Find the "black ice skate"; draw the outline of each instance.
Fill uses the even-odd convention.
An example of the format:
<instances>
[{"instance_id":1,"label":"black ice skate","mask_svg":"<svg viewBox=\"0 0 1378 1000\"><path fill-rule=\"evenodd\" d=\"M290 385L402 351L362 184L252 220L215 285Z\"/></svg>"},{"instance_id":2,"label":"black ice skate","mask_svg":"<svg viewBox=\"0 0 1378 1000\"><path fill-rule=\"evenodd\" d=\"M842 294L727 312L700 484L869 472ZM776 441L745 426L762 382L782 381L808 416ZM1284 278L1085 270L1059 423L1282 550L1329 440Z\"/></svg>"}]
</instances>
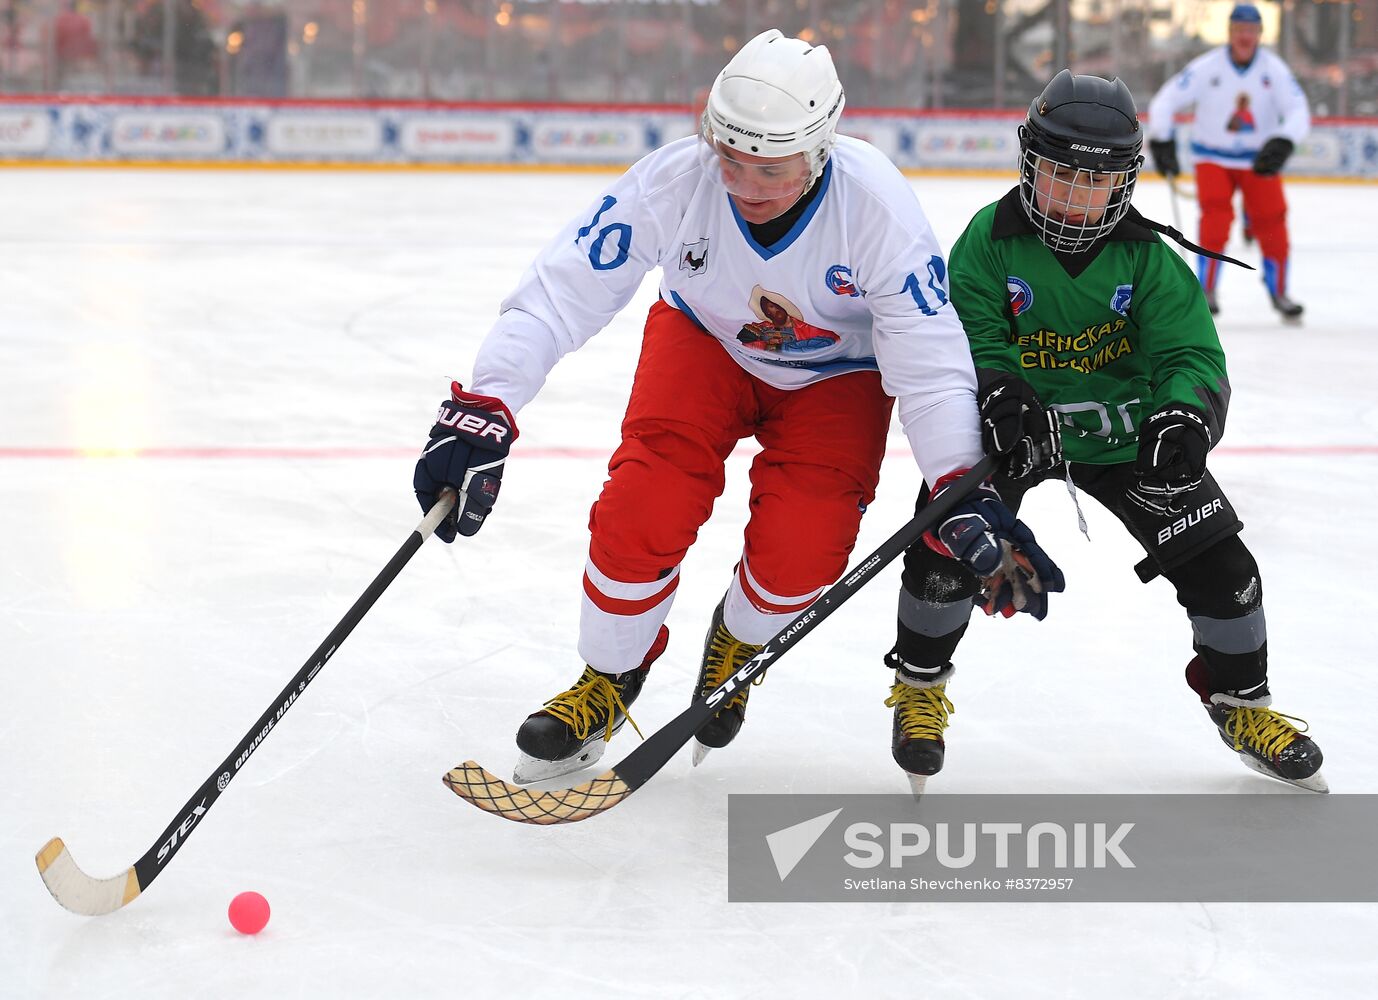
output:
<instances>
[{"instance_id":1,"label":"black ice skate","mask_svg":"<svg viewBox=\"0 0 1378 1000\"><path fill-rule=\"evenodd\" d=\"M1271 300L1273 306L1285 320L1298 321L1303 313L1304 309L1302 305L1291 300L1284 294L1272 295Z\"/></svg>"},{"instance_id":2,"label":"black ice skate","mask_svg":"<svg viewBox=\"0 0 1378 1000\"><path fill-rule=\"evenodd\" d=\"M720 686L758 652L763 646L741 642L723 624L724 605L721 601L714 613L706 638L695 698L702 698ZM698 766L711 749L725 747L734 739L742 725L751 685L742 685L719 711L697 731L693 755L693 765ZM763 678L762 674L752 682L757 685Z\"/></svg>"},{"instance_id":3,"label":"black ice skate","mask_svg":"<svg viewBox=\"0 0 1378 1000\"><path fill-rule=\"evenodd\" d=\"M643 663L636 669L618 674L603 674L588 665L574 686L546 702L545 707L527 718L517 732L516 740L520 755L514 771L514 783L525 784L551 778L590 766L601 758L608 743L628 720L641 735L627 710L639 694L651 665L663 652L668 642L668 628L662 626Z\"/></svg>"},{"instance_id":4,"label":"black ice skate","mask_svg":"<svg viewBox=\"0 0 1378 1000\"><path fill-rule=\"evenodd\" d=\"M942 672L936 680L920 680L897 667L894 683L885 704L894 708L892 732L892 754L896 762L908 775L912 791L916 798L922 795L928 778L942 770L945 757L944 733L955 708L945 693L946 682L953 675L950 668ZM893 660L894 654L886 659Z\"/></svg>"},{"instance_id":5,"label":"black ice skate","mask_svg":"<svg viewBox=\"0 0 1378 1000\"><path fill-rule=\"evenodd\" d=\"M1229 701L1215 700L1226 696L1211 694L1208 688L1204 660L1198 655L1189 664L1186 671L1187 682L1202 700L1224 743L1237 753L1245 765L1261 774L1316 792L1328 793L1328 784L1319 772L1323 761L1322 752L1315 742L1304 734L1305 721L1277 712L1266 706L1241 705L1238 698ZM1302 723L1303 729L1298 731L1293 721Z\"/></svg>"},{"instance_id":6,"label":"black ice skate","mask_svg":"<svg viewBox=\"0 0 1378 1000\"><path fill-rule=\"evenodd\" d=\"M1219 314L1219 308L1216 291L1212 289L1204 293L1210 314L1214 316Z\"/></svg>"}]
</instances>

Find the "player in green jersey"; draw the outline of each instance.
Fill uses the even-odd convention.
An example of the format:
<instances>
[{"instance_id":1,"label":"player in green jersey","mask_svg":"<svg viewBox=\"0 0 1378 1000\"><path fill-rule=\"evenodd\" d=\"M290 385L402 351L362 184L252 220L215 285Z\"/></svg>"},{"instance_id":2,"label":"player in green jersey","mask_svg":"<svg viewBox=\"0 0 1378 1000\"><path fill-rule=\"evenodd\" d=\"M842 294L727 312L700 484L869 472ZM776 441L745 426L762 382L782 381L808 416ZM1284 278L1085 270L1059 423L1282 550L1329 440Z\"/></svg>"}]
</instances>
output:
<instances>
[{"instance_id":1,"label":"player in green jersey","mask_svg":"<svg viewBox=\"0 0 1378 1000\"><path fill-rule=\"evenodd\" d=\"M979 211L951 251L950 294L970 340L980 385L978 393L986 450L1007 456L992 485L1014 512L1028 489L1048 479L1065 479L1113 513L1150 555L1144 564L1173 584L1191 623L1194 651L1186 676L1228 745L1254 770L1322 792L1321 749L1271 705L1266 666L1266 631L1259 569L1239 535L1242 524L1206 466L1208 450L1221 439L1230 392L1224 356L1200 285L1180 257L1157 236L1168 229L1141 217L1130 204L1141 161L1142 136L1132 97L1123 83L1061 71L1034 102L1020 131L1020 182L1002 200ZM967 627L973 601L995 607L972 575L928 537L905 553L897 641L885 662L895 670L893 752L898 764L921 782L943 766L953 654ZM1014 602L1046 600L1031 593L1014 595Z\"/></svg>"}]
</instances>

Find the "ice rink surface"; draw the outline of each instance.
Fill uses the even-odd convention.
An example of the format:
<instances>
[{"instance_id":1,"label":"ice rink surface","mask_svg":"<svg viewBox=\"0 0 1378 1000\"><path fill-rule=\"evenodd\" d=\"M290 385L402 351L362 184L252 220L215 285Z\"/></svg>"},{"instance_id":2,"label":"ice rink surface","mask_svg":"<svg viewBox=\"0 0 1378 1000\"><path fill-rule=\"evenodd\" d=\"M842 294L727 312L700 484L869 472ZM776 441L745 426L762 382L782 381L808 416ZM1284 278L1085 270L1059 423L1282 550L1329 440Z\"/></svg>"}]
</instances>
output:
<instances>
[{"instance_id":1,"label":"ice rink surface","mask_svg":"<svg viewBox=\"0 0 1378 1000\"><path fill-rule=\"evenodd\" d=\"M607 175L5 170L0 200L0 998L600 996L1268 997L1373 995L1378 905L993 903L751 905L726 902L726 799L730 792L903 792L889 749L888 671L899 570L893 566L769 674L738 741L692 772L686 751L618 810L576 826L533 829L477 812L445 790L440 775L469 756L508 774L516 725L579 674L573 646L589 506L600 488L626 399L653 284L600 336L557 368L541 396L525 410L497 513L474 540L427 544L257 752L159 880L122 912L88 920L60 910L37 877L32 854L58 834L90 875L116 875L142 854L404 540L421 515L410 490L413 460L451 377L463 377L500 300L537 248L594 200ZM1235 390L1227 434L1211 463L1238 510L1265 577L1275 707L1311 720L1334 792L1378 792L1372 645L1378 445L1378 351L1367 287L1378 271L1378 186L1292 184L1293 295L1308 306L1304 326L1283 326L1254 276L1226 269L1220 325ZM1223 747L1182 677L1191 631L1167 584L1139 585L1130 567L1142 552L1089 500L1090 545L1062 488L1048 484L1031 495L1024 515L1068 574L1048 621L976 622L959 653L947 766L933 791L1303 794L1249 772ZM728 490L684 566L669 643L633 713L648 734L688 704L707 621L739 553L749 451L731 459ZM907 518L920 479L898 429L856 551L868 553ZM945 246L1006 181L918 179L914 184ZM258 938L239 937L224 916L231 896L249 888L268 896L274 917ZM1148 216L1171 222L1166 186L1146 180L1135 201ZM620 760L637 738L626 728L604 761Z\"/></svg>"}]
</instances>

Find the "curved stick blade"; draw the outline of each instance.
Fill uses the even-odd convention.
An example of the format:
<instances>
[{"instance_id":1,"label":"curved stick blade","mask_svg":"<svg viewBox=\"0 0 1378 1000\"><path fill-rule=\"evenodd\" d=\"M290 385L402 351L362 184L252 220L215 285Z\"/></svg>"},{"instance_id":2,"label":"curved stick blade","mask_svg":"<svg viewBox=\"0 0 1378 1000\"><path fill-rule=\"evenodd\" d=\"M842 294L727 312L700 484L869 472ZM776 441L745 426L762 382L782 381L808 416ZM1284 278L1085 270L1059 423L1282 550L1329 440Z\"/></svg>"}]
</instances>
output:
<instances>
[{"instance_id":1,"label":"curved stick blade","mask_svg":"<svg viewBox=\"0 0 1378 1000\"><path fill-rule=\"evenodd\" d=\"M541 825L565 824L581 821L609 809L634 791L612 769L576 787L550 792L534 791L506 782L473 761L467 761L445 774L443 781L455 794L481 809L512 821Z\"/></svg>"},{"instance_id":2,"label":"curved stick blade","mask_svg":"<svg viewBox=\"0 0 1378 1000\"><path fill-rule=\"evenodd\" d=\"M115 877L103 879L91 878L79 868L60 838L52 838L36 856L35 860L43 881L58 903L69 910L82 915L95 916L107 914L125 906L140 894L141 890L134 867Z\"/></svg>"}]
</instances>

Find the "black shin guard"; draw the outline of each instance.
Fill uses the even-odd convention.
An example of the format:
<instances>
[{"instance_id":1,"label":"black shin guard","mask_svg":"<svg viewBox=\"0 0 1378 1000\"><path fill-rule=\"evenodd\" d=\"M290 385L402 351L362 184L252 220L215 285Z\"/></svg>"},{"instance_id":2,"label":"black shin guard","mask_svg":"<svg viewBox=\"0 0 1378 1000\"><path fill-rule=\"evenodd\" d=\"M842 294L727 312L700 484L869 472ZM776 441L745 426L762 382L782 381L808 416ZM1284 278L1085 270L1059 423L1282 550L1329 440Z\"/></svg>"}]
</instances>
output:
<instances>
[{"instance_id":1,"label":"black shin guard","mask_svg":"<svg viewBox=\"0 0 1378 1000\"><path fill-rule=\"evenodd\" d=\"M1176 586L1178 602L1186 609L1193 626L1193 646L1206 663L1208 687L1212 693L1230 693L1253 700L1267 697L1267 643L1262 584L1256 561L1238 535L1231 535L1164 574Z\"/></svg>"},{"instance_id":2,"label":"black shin guard","mask_svg":"<svg viewBox=\"0 0 1378 1000\"><path fill-rule=\"evenodd\" d=\"M967 628L977 587L975 576L955 560L938 554L920 542L906 551L897 616L897 638L895 646L885 659L886 665L898 670L902 665L915 679L933 679L949 666L954 652Z\"/></svg>"}]
</instances>

